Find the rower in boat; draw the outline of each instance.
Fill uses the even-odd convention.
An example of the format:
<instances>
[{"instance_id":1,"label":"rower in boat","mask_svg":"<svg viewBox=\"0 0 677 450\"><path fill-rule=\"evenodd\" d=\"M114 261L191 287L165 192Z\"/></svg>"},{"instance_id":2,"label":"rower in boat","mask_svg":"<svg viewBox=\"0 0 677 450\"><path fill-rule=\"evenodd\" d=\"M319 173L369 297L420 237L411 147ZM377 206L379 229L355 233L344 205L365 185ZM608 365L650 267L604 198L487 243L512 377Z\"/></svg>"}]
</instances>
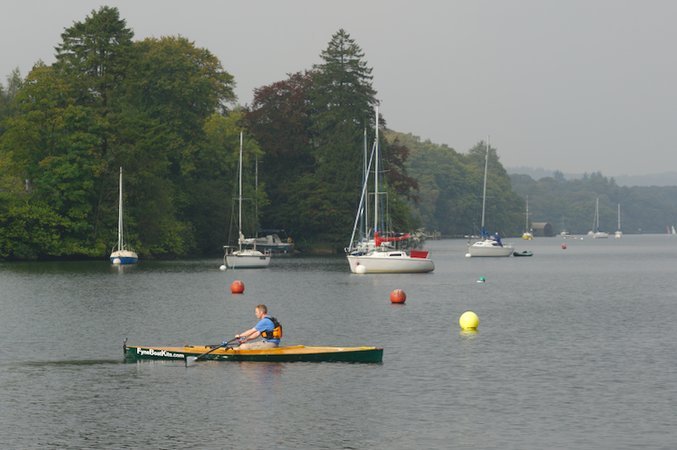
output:
<instances>
[{"instance_id":1,"label":"rower in boat","mask_svg":"<svg viewBox=\"0 0 677 450\"><path fill-rule=\"evenodd\" d=\"M267 314L267 305L261 304L256 306L255 310L255 314L258 320L254 327L234 336L240 341L239 350L264 349L268 349L278 347L282 336L282 327L276 319ZM262 340L252 342L261 336Z\"/></svg>"}]
</instances>

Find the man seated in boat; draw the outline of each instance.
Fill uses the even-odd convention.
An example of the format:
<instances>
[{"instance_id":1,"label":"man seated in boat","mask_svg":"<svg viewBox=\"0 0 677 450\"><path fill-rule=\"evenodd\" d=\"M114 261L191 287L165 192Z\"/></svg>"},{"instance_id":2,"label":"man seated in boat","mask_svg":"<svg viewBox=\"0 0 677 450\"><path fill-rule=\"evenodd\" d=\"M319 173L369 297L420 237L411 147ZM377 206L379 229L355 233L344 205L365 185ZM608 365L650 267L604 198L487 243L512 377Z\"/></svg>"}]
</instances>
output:
<instances>
[{"instance_id":1,"label":"man seated in boat","mask_svg":"<svg viewBox=\"0 0 677 450\"><path fill-rule=\"evenodd\" d=\"M282 327L276 319L267 314L267 305L261 304L255 307L255 314L258 320L254 327L234 336L240 340L239 349L268 349L278 347L282 333ZM251 342L260 337L262 340Z\"/></svg>"},{"instance_id":2,"label":"man seated in boat","mask_svg":"<svg viewBox=\"0 0 677 450\"><path fill-rule=\"evenodd\" d=\"M493 240L495 241L496 245L503 247L500 236L498 232L496 232L492 237Z\"/></svg>"}]
</instances>

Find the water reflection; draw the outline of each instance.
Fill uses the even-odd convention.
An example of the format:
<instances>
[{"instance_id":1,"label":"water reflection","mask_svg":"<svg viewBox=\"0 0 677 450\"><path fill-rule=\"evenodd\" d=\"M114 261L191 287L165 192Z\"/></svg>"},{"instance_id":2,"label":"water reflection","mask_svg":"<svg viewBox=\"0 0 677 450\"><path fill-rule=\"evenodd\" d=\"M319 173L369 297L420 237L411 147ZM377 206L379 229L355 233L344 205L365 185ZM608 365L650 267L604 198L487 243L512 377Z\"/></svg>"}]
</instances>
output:
<instances>
[{"instance_id":1,"label":"water reflection","mask_svg":"<svg viewBox=\"0 0 677 450\"><path fill-rule=\"evenodd\" d=\"M136 266L116 268L106 261L0 264L0 374L2 441L6 448L66 447L73 448L576 448L582 442L591 448L673 448L676 427L671 423L677 390L677 361L669 357L676 335L677 304L673 278L677 246L659 237L624 237L621 241L574 241L564 253L557 238L529 242L534 258L464 259L465 241L431 241L437 270L429 275L351 276L344 256L276 258L265 271L218 271L221 260L143 261ZM383 364L222 362L206 361L187 368L183 361L138 361L124 366L120 345L127 334L135 341L163 345L221 341L215 336L231 336L252 323L252 309L264 302L285 327L285 342L337 346L373 345L385 348ZM459 330L458 316L469 308L483 313L482 334ZM390 304L387 294L397 287L408 292L406 307ZM232 296L227 286L237 276L247 287L244 295ZM651 317L651 330L638 332L638 318ZM476 285L478 275L491 281ZM41 431L35 434L36 417Z\"/></svg>"}]
</instances>

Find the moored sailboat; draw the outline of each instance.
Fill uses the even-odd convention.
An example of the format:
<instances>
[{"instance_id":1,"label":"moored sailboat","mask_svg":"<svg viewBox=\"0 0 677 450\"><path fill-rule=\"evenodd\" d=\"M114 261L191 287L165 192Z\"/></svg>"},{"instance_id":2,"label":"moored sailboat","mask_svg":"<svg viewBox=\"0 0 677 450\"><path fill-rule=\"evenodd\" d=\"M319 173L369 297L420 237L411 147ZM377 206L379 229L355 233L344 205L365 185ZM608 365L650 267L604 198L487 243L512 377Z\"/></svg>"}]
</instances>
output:
<instances>
[{"instance_id":1,"label":"moored sailboat","mask_svg":"<svg viewBox=\"0 0 677 450\"><path fill-rule=\"evenodd\" d=\"M488 165L489 147L489 140L487 140L485 159L483 186L481 225L481 239L468 246L468 251L465 256L472 257L506 257L512 255L513 251L513 247L509 245L503 245L497 232L494 236L490 236L486 230L485 225L486 195Z\"/></svg>"},{"instance_id":2,"label":"moored sailboat","mask_svg":"<svg viewBox=\"0 0 677 450\"><path fill-rule=\"evenodd\" d=\"M593 229L589 234L595 239L605 239L609 237L608 232L600 231L599 212L599 197L597 197L596 200L595 216L593 224Z\"/></svg>"},{"instance_id":3,"label":"moored sailboat","mask_svg":"<svg viewBox=\"0 0 677 450\"><path fill-rule=\"evenodd\" d=\"M434 263L430 258L430 253L425 250L404 249L395 247L412 237L407 233L399 235L385 234L379 229L380 220L379 173L379 147L378 108L376 108L376 117L375 141L370 162L365 167L362 192L350 244L346 249L347 257L351 272L360 274L375 273L422 273L434 271ZM361 218L366 222L366 204L368 181L368 176L372 160L374 164L374 178L373 233L366 232L359 241L355 241L357 226ZM365 225L365 231L369 228Z\"/></svg>"},{"instance_id":4,"label":"moored sailboat","mask_svg":"<svg viewBox=\"0 0 677 450\"><path fill-rule=\"evenodd\" d=\"M619 239L623 237L623 233L621 230L621 217L620 204L619 202L617 209L617 230L614 235L615 239Z\"/></svg>"},{"instance_id":5,"label":"moored sailboat","mask_svg":"<svg viewBox=\"0 0 677 450\"><path fill-rule=\"evenodd\" d=\"M264 268L268 267L271 257L270 252L262 252L256 249L256 239L252 238L246 239L242 232L242 166L243 134L241 131L240 136L239 161L238 178L238 247L224 246L225 253L224 258L225 266L229 268Z\"/></svg>"},{"instance_id":6,"label":"moored sailboat","mask_svg":"<svg viewBox=\"0 0 677 450\"><path fill-rule=\"evenodd\" d=\"M124 241L123 211L122 172L122 167L120 167L119 178L119 197L118 220L118 241L110 256L111 263L118 265L134 264L138 262L138 255L133 251L127 248Z\"/></svg>"},{"instance_id":7,"label":"moored sailboat","mask_svg":"<svg viewBox=\"0 0 677 450\"><path fill-rule=\"evenodd\" d=\"M534 236L529 227L529 207L528 194L526 197L526 213L525 226L525 230L522 236L522 239L527 240L532 240Z\"/></svg>"}]
</instances>

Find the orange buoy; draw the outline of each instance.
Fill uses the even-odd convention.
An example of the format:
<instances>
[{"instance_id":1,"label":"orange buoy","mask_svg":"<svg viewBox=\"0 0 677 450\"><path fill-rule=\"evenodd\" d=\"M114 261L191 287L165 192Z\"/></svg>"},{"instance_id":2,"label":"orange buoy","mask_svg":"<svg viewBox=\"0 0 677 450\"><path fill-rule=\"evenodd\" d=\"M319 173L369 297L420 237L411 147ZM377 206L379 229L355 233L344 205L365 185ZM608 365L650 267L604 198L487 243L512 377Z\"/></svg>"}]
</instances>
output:
<instances>
[{"instance_id":1,"label":"orange buoy","mask_svg":"<svg viewBox=\"0 0 677 450\"><path fill-rule=\"evenodd\" d=\"M561 246L561 247L563 250L567 249L567 247L566 243L562 243Z\"/></svg>"},{"instance_id":2,"label":"orange buoy","mask_svg":"<svg viewBox=\"0 0 677 450\"><path fill-rule=\"evenodd\" d=\"M231 283L230 289L231 287L231 293L236 294L240 294L244 293L245 287L244 283L240 280L236 280Z\"/></svg>"},{"instance_id":3,"label":"orange buoy","mask_svg":"<svg viewBox=\"0 0 677 450\"><path fill-rule=\"evenodd\" d=\"M399 289L395 289L390 293L390 297L391 303L398 304L403 304L406 300L406 294L403 290Z\"/></svg>"}]
</instances>

